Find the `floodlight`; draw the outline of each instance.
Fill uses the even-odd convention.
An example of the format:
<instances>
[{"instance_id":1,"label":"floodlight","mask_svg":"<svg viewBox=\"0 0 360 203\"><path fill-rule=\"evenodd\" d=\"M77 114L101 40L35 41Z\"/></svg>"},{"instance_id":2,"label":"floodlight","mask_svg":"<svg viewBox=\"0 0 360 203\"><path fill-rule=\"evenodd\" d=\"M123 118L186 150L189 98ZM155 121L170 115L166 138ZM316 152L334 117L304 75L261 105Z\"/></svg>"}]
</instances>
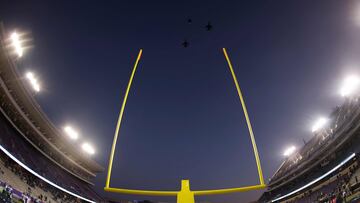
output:
<instances>
[{"instance_id":1,"label":"floodlight","mask_svg":"<svg viewBox=\"0 0 360 203\"><path fill-rule=\"evenodd\" d=\"M312 132L315 132L324 127L325 124L327 123L328 119L322 117L318 119L315 123L312 128Z\"/></svg>"},{"instance_id":2,"label":"floodlight","mask_svg":"<svg viewBox=\"0 0 360 203\"><path fill-rule=\"evenodd\" d=\"M66 126L65 125L64 130L69 137L74 140L78 139L79 136L77 131L72 128L71 126Z\"/></svg>"},{"instance_id":3,"label":"floodlight","mask_svg":"<svg viewBox=\"0 0 360 203\"><path fill-rule=\"evenodd\" d=\"M291 155L296 151L296 147L295 146L291 146L289 147L284 151L283 155L287 157Z\"/></svg>"},{"instance_id":4,"label":"floodlight","mask_svg":"<svg viewBox=\"0 0 360 203\"><path fill-rule=\"evenodd\" d=\"M40 85L38 83L34 83L36 84L33 84L33 89L37 92L41 91L40 90Z\"/></svg>"},{"instance_id":5,"label":"floodlight","mask_svg":"<svg viewBox=\"0 0 360 203\"><path fill-rule=\"evenodd\" d=\"M354 75L349 75L351 76L346 77L340 90L340 93L343 97L352 95L357 90L358 90L360 83L360 79L359 77Z\"/></svg>"},{"instance_id":6,"label":"floodlight","mask_svg":"<svg viewBox=\"0 0 360 203\"><path fill-rule=\"evenodd\" d=\"M32 72L28 72L27 74L26 72L26 77L29 81L33 89L37 92L41 91L40 90L40 86L37 80Z\"/></svg>"},{"instance_id":7,"label":"floodlight","mask_svg":"<svg viewBox=\"0 0 360 203\"><path fill-rule=\"evenodd\" d=\"M23 49L22 47L20 38L18 33L15 32L11 34L10 38L12 42L11 41L13 48L14 46L15 51L18 56L18 57L22 57L23 53Z\"/></svg>"},{"instance_id":8,"label":"floodlight","mask_svg":"<svg viewBox=\"0 0 360 203\"><path fill-rule=\"evenodd\" d=\"M93 155L95 152L94 148L88 143L83 143L82 145L82 149L87 153L91 155Z\"/></svg>"}]
</instances>

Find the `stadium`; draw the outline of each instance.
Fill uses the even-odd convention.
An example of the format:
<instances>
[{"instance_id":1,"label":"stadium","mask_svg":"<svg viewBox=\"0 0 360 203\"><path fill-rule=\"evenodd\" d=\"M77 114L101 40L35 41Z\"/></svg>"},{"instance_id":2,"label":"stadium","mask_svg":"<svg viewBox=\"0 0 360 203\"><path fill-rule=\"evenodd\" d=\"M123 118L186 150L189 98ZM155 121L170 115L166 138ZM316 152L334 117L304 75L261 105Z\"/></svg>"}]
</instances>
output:
<instances>
[{"instance_id":1,"label":"stadium","mask_svg":"<svg viewBox=\"0 0 360 203\"><path fill-rule=\"evenodd\" d=\"M314 137L295 152L290 148L286 155L287 157L276 172L271 178L269 182L267 191L260 197L259 202L337 202L340 200L346 202L358 202L360 197L360 184L359 180L360 174L359 159L360 139L359 132L360 106L358 97L349 97L341 106L337 106L328 118L327 122L323 122L324 119L319 120L319 124L313 127Z\"/></svg>"},{"instance_id":2,"label":"stadium","mask_svg":"<svg viewBox=\"0 0 360 203\"><path fill-rule=\"evenodd\" d=\"M7 48L5 30L2 25L1 30L1 63L0 67L1 87L1 122L0 126L1 130L0 144L1 154L0 158L1 166L1 202L20 202L24 201L31 202L37 202L37 200L44 202L76 202L79 200L86 202L100 202L103 200L92 188L93 184L92 180L97 174L105 169L94 161L84 152L80 151L64 137L62 132L51 123L44 112L39 107L33 96L32 91L27 84L18 73L14 59L11 53Z\"/></svg>"},{"instance_id":3,"label":"stadium","mask_svg":"<svg viewBox=\"0 0 360 203\"><path fill-rule=\"evenodd\" d=\"M143 79L148 77L158 79L164 77L169 84L163 85L168 92L177 93L170 88L173 81L183 76L190 77L189 81L182 82L176 86L180 89L184 88L197 89L192 85L188 85L192 82L197 85L202 83L198 77L204 74L201 70L193 75L188 73L182 75L175 71L173 75L168 77L165 73L160 73L158 77L147 72L142 75L136 72L138 65L142 63L142 58L143 48L139 49L137 58L130 58L132 62L121 63L122 67L127 67L120 70L110 69L116 74L121 73L121 86L122 90L125 94L116 126L114 138L107 135L97 135L99 140L96 147L90 143L90 138L85 133L81 135L77 129L71 125L67 125L60 127L55 124L50 117L54 117L42 108L36 94L41 94L44 88L39 80L40 76L32 72L24 72L23 64L31 62L23 60L24 56L33 51L31 47L35 43L29 42L32 34L8 27L0 21L0 135L0 203L77 203L81 202L96 203L150 203L155 202L162 203L166 202L189 203L201 202L222 203L240 203L247 202L270 203L274 202L289 203L355 203L360 202L360 77L355 73L360 71L360 68L352 68L354 74L348 74L342 82L340 90L336 96L340 99L340 104L331 107L331 111L327 112L327 116L319 117L304 137L309 139L296 137L292 140L301 140L299 143L288 146L282 155L276 156L274 159L268 158L275 155L268 155L278 153L276 148L280 145L279 139L264 137L268 135L257 136L258 145L256 144L253 129L257 132L261 125L257 125L263 118L270 127L261 132L274 131L272 135L276 134L277 130L275 125L277 116L273 116L280 109L284 106L283 104L277 107L260 108L262 112L269 112L270 117L253 119L254 106L257 105L261 106L261 102L266 103L275 102L281 100L285 103L289 102L297 103L300 96L295 99L289 98L283 95L287 99L280 98L279 100L269 101L275 98L271 93L267 94L268 88L265 92L267 97L258 97L264 99L260 102L249 99L252 102L247 110L239 83L243 79L247 77L234 65L233 69L232 58L235 64L241 64L238 55L232 53L228 55L226 48L222 48L225 60L221 61L229 68L231 85L236 87L230 90L232 96L236 89L237 92L237 105L241 106L243 120L246 125L246 133L250 134L249 145L252 145L240 152L249 151L252 153L246 152L246 157L245 161L235 166L234 161L228 161L229 165L214 163L211 166L223 168L226 174L219 172L226 181L219 181L214 178L214 174L207 174L207 169L200 169L200 175L206 174L194 182L206 187L206 189L200 189L196 188L196 184L190 186L189 178L183 178L185 175L181 172L181 184L175 189L170 190L164 189L155 190L152 186L158 184L162 188L167 188L175 182L170 177L180 177L180 175L173 176L183 169L180 167L199 169L198 163L206 163L194 158L193 165L180 164L169 170L172 176L165 173L160 176L158 174L153 178L136 174L136 172L151 172L156 171L160 168L159 164L162 160L153 165L151 160L147 160L137 161L138 156L144 155L142 148L148 147L157 153L164 153L161 148L170 149L174 146L167 146L166 141L155 144L157 140L152 138L136 143L140 145L138 148L130 150L128 146L122 145L120 150L117 142L123 115L128 95L137 95L131 86L134 78L138 82L137 77ZM276 91L280 92L291 88L291 81L298 83L295 73L301 75L301 70L293 69L294 75L291 75L287 69L283 69L275 71L271 70L257 69L253 67L249 69L244 68L246 75L264 75L261 77L255 77L255 82L244 85L246 91L258 93L259 86L253 85L261 81L270 89L279 88ZM202 28L205 33L209 34L206 39L193 43L192 38L186 35L183 42L179 43L180 47L170 47L182 56L191 57L191 54L183 54L187 51L195 46L200 44L209 39L211 32L216 32L218 20L214 22L207 21ZM148 125L159 125L163 128L170 128L175 127L168 123L164 124L159 121L155 122L157 116L165 113L161 109L159 114L154 115L154 121L146 123L143 118L147 108L138 107L141 112L130 122L124 124L125 132L135 137L135 131L141 128L142 122ZM193 148L187 146L188 142L194 141L200 145L206 145L208 140L210 143L213 138L198 139L191 137L185 137L183 142L173 148L179 151L184 150L184 154L189 153L194 153L202 147L197 146ZM221 147L221 143L216 143L216 147L208 147L202 155L207 161L232 159L230 156L226 157L221 153L216 157L207 157L212 150L225 151L229 150L231 153L238 155L239 151L231 151L231 147ZM240 174L245 177L246 183L250 182L249 185L235 182L235 175L226 169L235 168L239 165L245 169ZM97 37L84 36L89 42L95 41L104 36L108 35L103 29L91 27ZM105 101L106 96L94 93L95 98L93 103L99 102L99 106L110 106L116 104ZM100 58L105 56L99 54L101 51L109 49L110 55L114 58L119 57L112 55L117 51L117 47L112 49L108 43L101 44L102 49L94 55ZM196 118L198 111L206 116L211 118L209 108L205 110L196 108L190 109L189 115L193 113ZM124 156L119 159L119 154L114 153L116 145L121 153L127 150L133 152L139 152L134 155L128 157ZM141 94L148 94L149 98L154 95L160 97L156 92L146 91L138 84L134 84ZM179 106L191 103L185 99L174 104L173 108L177 109L181 112L187 108L181 109ZM229 200L224 197L228 194L244 194L254 192L242 199L237 196ZM141 29L135 26L140 21L135 17L136 19L127 25L131 28L135 28L135 33L140 33ZM94 82L90 77L87 79L94 83L99 83L111 79L102 76L97 69L95 75L103 79ZM136 162L135 167L140 169L131 174L133 169L125 170L126 164L130 164ZM196 21L191 17L187 17L185 21L185 26L193 26ZM252 58L251 51L247 56L251 62L248 61L244 64L260 63L260 60ZM280 55L281 60L284 55L290 57L290 54L283 50L279 51L275 50L275 55ZM270 80L284 80L285 77L287 82L281 82L281 87L271 84ZM263 41L266 37L260 38L260 45L256 44L249 45L250 49L257 47L263 48ZM104 156L100 163L94 156L100 151L106 157L104 162ZM219 103L230 109L220 96L214 96L214 100L218 99ZM267 62L271 61L272 51L265 52ZM179 122L187 128L195 128L195 124L191 125L185 122ZM161 61L164 57L164 64L174 59L165 59L167 55L162 52ZM74 28L66 19L62 26ZM130 63L133 67L131 75L126 72ZM208 92L216 91L217 86L208 85L210 90ZM237 46L240 44L234 43L234 46L230 45L230 49L238 51ZM314 87L303 82L306 87L304 91L305 92ZM359 44L357 48L353 49L360 51L360 41L355 40L354 44ZM255 95L255 93L247 95L244 92L244 96L247 99ZM96 51L90 46L84 48L91 52ZM321 76L314 74L314 77L310 76L303 77L313 79ZM203 97L204 95L188 94L192 97ZM202 53L204 49L200 49L190 53ZM101 59L101 66L107 64L106 60ZM111 91L104 87L105 91L100 87L100 92L104 92ZM132 41L129 38L129 43L137 43L138 38ZM287 124L281 123L281 128L288 128ZM231 123L226 120L224 126L229 127ZM251 179L249 174L259 175L255 178ZM174 118L170 114L165 118L170 120ZM284 140L290 137L280 135L281 139ZM149 102L156 103L165 99L160 99ZM227 38L224 31L220 36L223 38ZM195 34L193 38L198 40L200 35ZM101 24L108 24L112 24L106 21L101 21ZM228 131L223 131L229 134L233 133L233 129ZM212 127L216 128L219 123L213 123ZM100 145L105 146L110 149L101 149ZM139 184L139 180L149 185L143 185ZM113 86L119 85L120 83L114 83L109 82ZM110 161L106 150L110 150ZM77 54L75 49L68 52ZM229 137L224 136L225 144ZM183 159L190 159L194 157L187 156ZM216 116L223 110L219 108ZM222 82L229 84L227 80L223 79ZM84 30L88 32L89 28L85 26ZM317 100L313 97L305 100ZM93 128L101 128L99 123L99 126L92 126ZM113 173L111 173L113 168L113 160L115 160ZM191 32L198 28L191 27ZM59 22L59 30L53 32L57 32L62 28ZM207 89L206 84L200 88ZM153 43L157 44L156 40L151 39ZM124 163L118 164L119 160L124 161ZM356 19L360 22L360 14ZM162 103L155 107L163 107ZM122 184L126 185L118 188L117 186ZM207 200L207 197L215 197L215 198ZM263 168L260 164L260 157L262 161ZM217 72L210 70L216 76ZM209 125L204 120L204 126ZM183 91L178 94L186 95ZM103 162L110 164L106 167ZM218 43L214 39L211 43ZM146 130L139 132L146 134ZM125 171L124 175L119 172L120 171ZM287 41L283 44L292 44ZM267 81L263 78L272 78ZM156 85L150 82L149 86ZM174 158L178 162L183 161L178 159ZM64 52L68 50L59 48ZM76 79L76 82L80 84L81 82ZM214 170L209 167L209 172ZM97 23L91 22L91 26ZM146 44L142 40L140 44ZM99 65L95 63L93 68ZM159 73L159 69L153 72ZM298 108L295 104L292 108ZM167 138L161 137L161 139L167 140ZM166 176L162 181L162 175ZM148 33L154 32L155 28ZM129 51L134 52L132 47ZM149 133L150 137L155 134ZM129 137L123 136L130 141ZM295 45L301 47L300 43ZM101 140L106 143L102 145ZM175 199L169 201L170 197ZM276 40L281 44L280 39ZM316 61L313 58L309 61ZM101 120L102 118L94 113ZM205 196L198 199L198 196ZM319 11L315 9L315 14ZM324 20L328 23L328 18ZM265 30L270 29L265 26ZM77 44L73 40L71 43ZM297 58L299 54L294 54ZM88 57L86 60L92 61ZM251 119L253 123L253 127L250 121ZM266 128L262 125L262 130ZM154 143L149 143L149 141L154 141ZM133 161L134 157L136 157L136 161ZM117 178L122 178L120 182ZM221 183L221 187L216 186ZM92 11L90 15L94 16ZM291 65L294 62L290 60ZM280 77L273 75L282 75ZM63 84L67 81L61 81ZM233 112L232 109L227 112ZM257 115L266 115L257 113ZM113 120L115 118L108 116ZM153 156L154 160L158 158ZM311 33L313 28L308 32ZM309 51L306 47L304 50ZM340 52L344 51L339 48ZM283 31L283 27L279 30ZM317 38L316 40L323 42ZM78 106L82 106L81 102ZM283 107L288 110L290 108ZM277 165L280 161L281 165ZM110 183L111 177L113 181ZM255 35L252 33L248 35ZM110 97L118 99L117 97ZM313 101L306 101L310 103Z\"/></svg>"}]
</instances>

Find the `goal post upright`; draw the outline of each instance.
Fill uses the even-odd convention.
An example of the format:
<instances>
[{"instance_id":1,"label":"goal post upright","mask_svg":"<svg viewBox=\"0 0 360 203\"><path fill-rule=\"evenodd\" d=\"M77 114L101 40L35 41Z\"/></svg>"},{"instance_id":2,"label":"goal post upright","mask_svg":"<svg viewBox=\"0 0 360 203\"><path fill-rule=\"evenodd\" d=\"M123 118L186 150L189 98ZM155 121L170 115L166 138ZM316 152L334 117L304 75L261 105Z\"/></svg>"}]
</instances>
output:
<instances>
[{"instance_id":1,"label":"goal post upright","mask_svg":"<svg viewBox=\"0 0 360 203\"><path fill-rule=\"evenodd\" d=\"M137 67L139 62L142 55L142 49L140 49L135 63L129 80L126 91L121 108L118 119L114 136L112 145L110 157L109 162L107 177L106 182L106 188L109 188L111 176L113 162L116 146L121 125L122 121L122 119L126 104L128 96L131 86Z\"/></svg>"},{"instance_id":2,"label":"goal post upright","mask_svg":"<svg viewBox=\"0 0 360 203\"><path fill-rule=\"evenodd\" d=\"M262 170L259 156L256 143L255 138L250 120L245 103L236 75L233 69L233 67L226 50L227 49L223 48L223 52L226 59L236 87L237 91L242 107L244 115L246 119L246 121L248 128L249 133L253 148L255 158L257 166L258 173L260 184L261 185L265 185L265 182L264 182Z\"/></svg>"}]
</instances>

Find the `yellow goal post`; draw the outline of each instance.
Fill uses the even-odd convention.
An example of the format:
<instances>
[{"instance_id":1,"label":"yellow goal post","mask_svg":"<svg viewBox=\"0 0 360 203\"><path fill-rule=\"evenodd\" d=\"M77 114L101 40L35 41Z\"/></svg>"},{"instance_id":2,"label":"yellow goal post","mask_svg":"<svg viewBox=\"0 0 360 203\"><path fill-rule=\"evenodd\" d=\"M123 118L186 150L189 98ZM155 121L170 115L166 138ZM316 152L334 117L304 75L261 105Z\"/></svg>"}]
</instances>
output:
<instances>
[{"instance_id":1,"label":"yellow goal post","mask_svg":"<svg viewBox=\"0 0 360 203\"><path fill-rule=\"evenodd\" d=\"M177 203L195 203L194 196L199 195L214 195L248 191L262 189L266 187L264 180L257 147L254 134L243 96L235 73L231 62L227 52L224 47L222 50L226 60L234 82L236 88L246 121L253 149L256 162L259 180L259 184L255 185L235 188L215 189L207 190L200 190L194 191L190 190L190 184L189 180L181 180L181 189L178 191L167 191L145 190L132 189L118 188L114 188L110 187L110 182L113 164L114 155L121 126L123 116L127 100L134 77L140 60L142 55L143 50L140 49L129 80L119 115L116 127L111 150L106 181L104 190L109 192L118 193L137 195L156 196L177 196Z\"/></svg>"}]
</instances>

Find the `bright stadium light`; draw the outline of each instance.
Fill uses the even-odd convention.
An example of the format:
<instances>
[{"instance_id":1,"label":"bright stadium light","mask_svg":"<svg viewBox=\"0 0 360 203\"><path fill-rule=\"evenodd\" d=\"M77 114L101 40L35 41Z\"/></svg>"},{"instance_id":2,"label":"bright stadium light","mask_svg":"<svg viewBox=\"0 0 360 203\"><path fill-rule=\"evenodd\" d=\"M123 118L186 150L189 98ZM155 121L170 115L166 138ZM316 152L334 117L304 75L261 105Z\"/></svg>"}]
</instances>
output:
<instances>
[{"instance_id":1,"label":"bright stadium light","mask_svg":"<svg viewBox=\"0 0 360 203\"><path fill-rule=\"evenodd\" d=\"M15 33L12 33L10 37L12 46L14 47L15 51L18 56L18 57L22 57L23 53L23 47L22 47L20 38L18 33L14 32Z\"/></svg>"},{"instance_id":2,"label":"bright stadium light","mask_svg":"<svg viewBox=\"0 0 360 203\"><path fill-rule=\"evenodd\" d=\"M95 152L94 148L88 143L83 143L82 145L82 149L87 153L91 155L93 155Z\"/></svg>"},{"instance_id":3,"label":"bright stadium light","mask_svg":"<svg viewBox=\"0 0 360 203\"><path fill-rule=\"evenodd\" d=\"M295 146L291 146L289 147L284 151L283 155L286 157L290 156L291 155L296 151L296 147Z\"/></svg>"},{"instance_id":4,"label":"bright stadium light","mask_svg":"<svg viewBox=\"0 0 360 203\"><path fill-rule=\"evenodd\" d=\"M29 81L33 89L37 92L41 91L40 90L40 86L37 80L32 72L28 72L27 74L26 72L26 77Z\"/></svg>"},{"instance_id":5,"label":"bright stadium light","mask_svg":"<svg viewBox=\"0 0 360 203\"><path fill-rule=\"evenodd\" d=\"M64 130L69 137L74 140L78 139L79 135L77 131L75 130L70 126L66 126L65 125Z\"/></svg>"},{"instance_id":6,"label":"bright stadium light","mask_svg":"<svg viewBox=\"0 0 360 203\"><path fill-rule=\"evenodd\" d=\"M360 79L359 77L354 75L351 75L347 77L346 76L345 80L344 80L341 88L340 91L341 96L345 97L348 96L352 95L355 91L359 89L360 83Z\"/></svg>"},{"instance_id":7,"label":"bright stadium light","mask_svg":"<svg viewBox=\"0 0 360 203\"><path fill-rule=\"evenodd\" d=\"M319 130L324 127L328 120L325 118L322 117L318 119L312 127L312 132L315 132Z\"/></svg>"}]
</instances>

